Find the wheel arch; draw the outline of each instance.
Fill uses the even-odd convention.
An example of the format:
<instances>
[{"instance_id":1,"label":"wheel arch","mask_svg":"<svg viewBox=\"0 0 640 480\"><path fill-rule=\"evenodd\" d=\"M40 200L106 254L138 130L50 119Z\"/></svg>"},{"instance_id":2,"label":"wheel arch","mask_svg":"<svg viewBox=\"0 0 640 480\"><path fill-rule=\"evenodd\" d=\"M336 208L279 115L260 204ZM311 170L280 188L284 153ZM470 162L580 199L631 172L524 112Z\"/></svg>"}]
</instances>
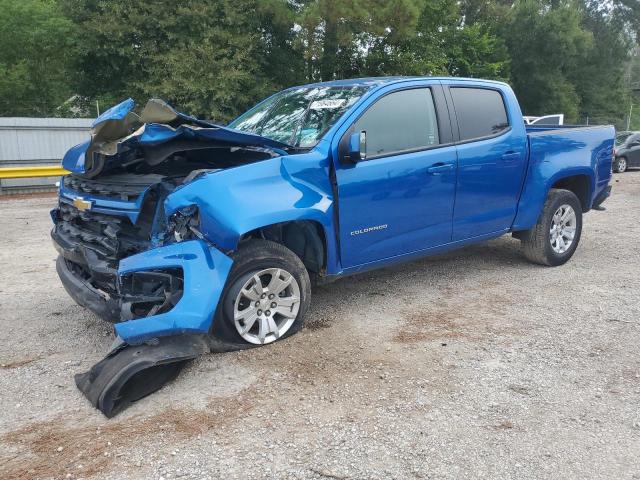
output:
<instances>
[{"instance_id":1,"label":"wheel arch","mask_svg":"<svg viewBox=\"0 0 640 480\"><path fill-rule=\"evenodd\" d=\"M329 178L325 173L326 159L316 152L270 159L203 175L173 191L164 201L164 210L167 217L179 210L193 205L198 208L201 234L223 252L233 252L237 250L242 239L250 238L274 226L286 224L303 225L312 224L323 244L322 257L321 267L314 267L321 271L325 267L330 274L339 270L337 242L334 219L334 200Z\"/></svg>"},{"instance_id":2,"label":"wheel arch","mask_svg":"<svg viewBox=\"0 0 640 480\"><path fill-rule=\"evenodd\" d=\"M237 248L242 248L242 243L250 239L264 239L278 243L288 248L300 258L308 272L321 276L326 273L328 248L327 241L327 233L324 227L320 222L313 220L295 220L270 224L255 228L241 235Z\"/></svg>"},{"instance_id":3,"label":"wheel arch","mask_svg":"<svg viewBox=\"0 0 640 480\"><path fill-rule=\"evenodd\" d=\"M591 198L593 190L591 176L584 174L575 174L556 179L549 188L549 192L552 189L562 189L570 191L576 195L580 202L583 212L587 212L591 207Z\"/></svg>"},{"instance_id":4,"label":"wheel arch","mask_svg":"<svg viewBox=\"0 0 640 480\"><path fill-rule=\"evenodd\" d=\"M545 202L551 190L555 188L566 189L573 192L578 197L584 213L591 209L595 188L595 178L594 171L586 166L561 170L548 175L538 169L533 175L528 175L522 195L518 203L518 210L511 228L512 232L528 230L535 225L541 213ZM545 164L549 169L553 166Z\"/></svg>"}]
</instances>

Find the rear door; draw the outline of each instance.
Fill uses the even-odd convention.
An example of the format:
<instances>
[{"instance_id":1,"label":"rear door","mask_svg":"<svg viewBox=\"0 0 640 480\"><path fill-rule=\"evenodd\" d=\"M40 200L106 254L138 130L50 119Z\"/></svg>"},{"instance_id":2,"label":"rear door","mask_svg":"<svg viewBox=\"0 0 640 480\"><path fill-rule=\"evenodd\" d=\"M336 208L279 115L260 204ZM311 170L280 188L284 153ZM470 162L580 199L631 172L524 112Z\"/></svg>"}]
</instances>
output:
<instances>
[{"instance_id":1,"label":"rear door","mask_svg":"<svg viewBox=\"0 0 640 480\"><path fill-rule=\"evenodd\" d=\"M519 108L512 93L510 99L506 97L507 92L490 84L474 85L450 82L447 89L452 113L452 124L458 126L458 142L457 146L458 170L455 208L453 214L453 241L500 232L510 228L514 218L524 178L527 158L526 133ZM507 109L507 100L512 101Z\"/></svg>"},{"instance_id":2,"label":"rear door","mask_svg":"<svg viewBox=\"0 0 640 480\"><path fill-rule=\"evenodd\" d=\"M371 103L358 109L348 123L349 128L337 137L343 140L355 132L366 132L366 160L354 164L337 160L336 165L342 266L347 268L373 262L450 242L456 177L456 153L451 141L451 128L442 87L413 81L411 85L401 89L390 87Z\"/></svg>"}]
</instances>

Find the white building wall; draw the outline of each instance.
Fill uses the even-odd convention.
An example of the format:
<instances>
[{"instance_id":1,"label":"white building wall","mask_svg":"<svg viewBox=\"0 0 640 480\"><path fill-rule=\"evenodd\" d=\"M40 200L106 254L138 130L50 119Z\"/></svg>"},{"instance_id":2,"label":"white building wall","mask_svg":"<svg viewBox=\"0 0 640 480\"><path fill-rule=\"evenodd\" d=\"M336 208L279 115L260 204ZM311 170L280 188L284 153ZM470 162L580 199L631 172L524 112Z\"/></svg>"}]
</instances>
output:
<instances>
[{"instance_id":1,"label":"white building wall","mask_svg":"<svg viewBox=\"0 0 640 480\"><path fill-rule=\"evenodd\" d=\"M92 119L52 118L0 117L0 167L59 165L62 158L68 149L89 139ZM9 193L44 190L50 190L60 178L54 177L41 177L43 178L7 179L0 180L0 193Z\"/></svg>"}]
</instances>

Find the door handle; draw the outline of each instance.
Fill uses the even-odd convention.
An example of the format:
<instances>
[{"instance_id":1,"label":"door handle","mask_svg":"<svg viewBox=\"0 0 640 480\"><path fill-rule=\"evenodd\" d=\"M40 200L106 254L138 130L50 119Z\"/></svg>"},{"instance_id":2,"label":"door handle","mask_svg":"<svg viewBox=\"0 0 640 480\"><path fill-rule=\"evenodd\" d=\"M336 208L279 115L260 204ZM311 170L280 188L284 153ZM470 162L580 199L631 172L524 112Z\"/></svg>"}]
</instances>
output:
<instances>
[{"instance_id":1,"label":"door handle","mask_svg":"<svg viewBox=\"0 0 640 480\"><path fill-rule=\"evenodd\" d=\"M428 168L427 169L427 173L433 175L437 175L445 173L453 169L454 165L451 163L438 163Z\"/></svg>"},{"instance_id":2,"label":"door handle","mask_svg":"<svg viewBox=\"0 0 640 480\"><path fill-rule=\"evenodd\" d=\"M521 155L517 152L508 152L504 154L503 154L501 158L505 161L508 162L513 162L519 160Z\"/></svg>"}]
</instances>

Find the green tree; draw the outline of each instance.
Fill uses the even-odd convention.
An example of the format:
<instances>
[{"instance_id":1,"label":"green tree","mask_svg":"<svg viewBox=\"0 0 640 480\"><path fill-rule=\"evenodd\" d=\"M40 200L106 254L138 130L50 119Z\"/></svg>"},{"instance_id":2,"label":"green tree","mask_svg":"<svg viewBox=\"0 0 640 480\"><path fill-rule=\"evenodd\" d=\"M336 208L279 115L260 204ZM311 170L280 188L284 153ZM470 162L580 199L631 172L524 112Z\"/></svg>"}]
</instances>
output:
<instances>
[{"instance_id":1,"label":"green tree","mask_svg":"<svg viewBox=\"0 0 640 480\"><path fill-rule=\"evenodd\" d=\"M299 27L297 46L306 61L306 76L308 81L327 80L357 76L363 74L364 62L371 48L383 39L400 39L412 33L419 13L418 0L392 0L388 1L372 0L312 0L300 2L296 23Z\"/></svg>"},{"instance_id":2,"label":"green tree","mask_svg":"<svg viewBox=\"0 0 640 480\"><path fill-rule=\"evenodd\" d=\"M581 118L588 118L595 123L615 123L621 127L625 124L625 112L628 108L630 97L629 87L627 83L626 72L632 46L631 39L625 26L625 21L613 12L602 8L598 2L586 1L584 7L584 14L581 26L593 36L593 41L588 53L588 60L577 65L575 69L568 75L574 84L581 101Z\"/></svg>"},{"instance_id":3,"label":"green tree","mask_svg":"<svg viewBox=\"0 0 640 480\"><path fill-rule=\"evenodd\" d=\"M71 43L74 31L72 23L62 15L55 2L44 0L0 0L0 116L43 116L55 114L56 107L62 104L71 94L69 75L67 68Z\"/></svg>"},{"instance_id":4,"label":"green tree","mask_svg":"<svg viewBox=\"0 0 640 480\"><path fill-rule=\"evenodd\" d=\"M527 114L565 113L569 122L589 116L595 121L623 123L632 101L631 88L640 82L629 60L640 31L640 2L634 0L374 0L201 0L138 2L119 0L0 0L0 115L39 115L64 114L61 104L71 96L92 106L97 99L104 108L130 96L141 102L153 96L162 97L185 111L224 123L263 96L288 86L313 81L374 75L450 75L510 80Z\"/></svg>"},{"instance_id":5,"label":"green tree","mask_svg":"<svg viewBox=\"0 0 640 480\"><path fill-rule=\"evenodd\" d=\"M301 70L301 62L297 62L292 49L291 30L292 14L285 3L276 1L262 2L255 0L188 0L181 2L162 0L153 3L118 0L103 2L92 0L64 0L67 12L79 26L80 32L75 50L77 89L81 94L110 104L130 96L139 101L158 96L191 113L223 122L228 120L266 94L278 89L292 81Z\"/></svg>"},{"instance_id":6,"label":"green tree","mask_svg":"<svg viewBox=\"0 0 640 480\"><path fill-rule=\"evenodd\" d=\"M640 130L640 47L637 46L627 68L628 72L628 84L630 92L628 102L624 107L624 116L621 128L627 130L627 122L629 122L628 128L632 130Z\"/></svg>"},{"instance_id":7,"label":"green tree","mask_svg":"<svg viewBox=\"0 0 640 480\"><path fill-rule=\"evenodd\" d=\"M306 72L308 81L358 76L451 74L469 76L483 76L493 78L504 78L506 74L507 54L502 41L489 29L482 25L467 26L462 22L459 4L456 0L396 0L392 1L360 0L349 2L337 0L316 0L303 3L298 15L300 30L298 45L302 52L307 65Z\"/></svg>"},{"instance_id":8,"label":"green tree","mask_svg":"<svg viewBox=\"0 0 640 480\"><path fill-rule=\"evenodd\" d=\"M449 1L434 0L413 2L411 10L406 12L401 18L392 11L388 11L389 17L380 29L369 32L366 38L366 50L363 56L363 68L364 74L373 76L390 75L432 75L443 74L446 70L447 59L442 47L441 32L437 32L433 23L441 24L446 22L449 17Z\"/></svg>"},{"instance_id":9,"label":"green tree","mask_svg":"<svg viewBox=\"0 0 640 480\"><path fill-rule=\"evenodd\" d=\"M457 28L448 29L446 54L448 59L447 74L454 76L493 79L509 81L509 73L510 57L503 39L496 35L491 28L480 24L476 24Z\"/></svg>"},{"instance_id":10,"label":"green tree","mask_svg":"<svg viewBox=\"0 0 640 480\"><path fill-rule=\"evenodd\" d=\"M581 27L582 16L577 4L571 0L538 1L534 0L517 1L508 14L507 22L501 31L511 58L511 80L525 115L540 115L552 113L564 113L569 121L576 121L580 110L581 98L573 80L579 67L589 60L588 55L593 46L593 35Z\"/></svg>"},{"instance_id":11,"label":"green tree","mask_svg":"<svg viewBox=\"0 0 640 480\"><path fill-rule=\"evenodd\" d=\"M637 43L640 39L640 2L637 0L611 0L607 2L611 7L614 15L616 16L618 21L624 24L634 35ZM590 0L591 3L597 4L598 0Z\"/></svg>"}]
</instances>

